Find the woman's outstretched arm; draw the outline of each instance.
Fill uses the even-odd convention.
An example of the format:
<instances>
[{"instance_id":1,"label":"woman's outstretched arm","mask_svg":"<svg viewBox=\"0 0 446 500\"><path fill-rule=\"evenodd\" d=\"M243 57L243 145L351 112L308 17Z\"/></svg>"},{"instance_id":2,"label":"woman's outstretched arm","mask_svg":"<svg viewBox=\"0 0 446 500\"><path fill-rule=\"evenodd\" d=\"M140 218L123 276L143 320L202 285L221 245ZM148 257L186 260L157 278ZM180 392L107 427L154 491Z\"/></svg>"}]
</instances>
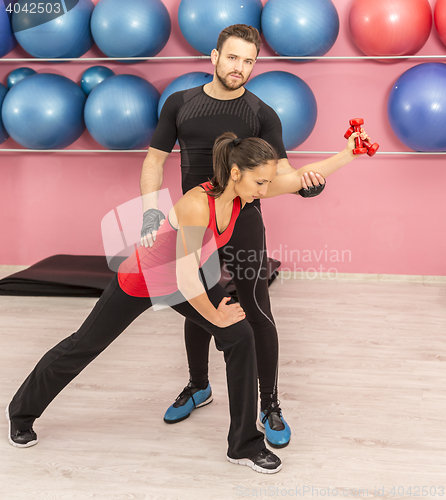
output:
<instances>
[{"instance_id":1,"label":"woman's outstretched arm","mask_svg":"<svg viewBox=\"0 0 446 500\"><path fill-rule=\"evenodd\" d=\"M311 182L314 184L324 183L324 179L333 173L349 163L359 156L352 153L355 146L355 137L360 135L362 139L370 140L363 128L361 134L353 133L348 140L347 147L342 151L326 159L306 165L292 172L280 175L277 174L269 186L266 195L261 198L268 198L278 196L284 194L295 194L301 189L306 187L305 183Z\"/></svg>"}]
</instances>

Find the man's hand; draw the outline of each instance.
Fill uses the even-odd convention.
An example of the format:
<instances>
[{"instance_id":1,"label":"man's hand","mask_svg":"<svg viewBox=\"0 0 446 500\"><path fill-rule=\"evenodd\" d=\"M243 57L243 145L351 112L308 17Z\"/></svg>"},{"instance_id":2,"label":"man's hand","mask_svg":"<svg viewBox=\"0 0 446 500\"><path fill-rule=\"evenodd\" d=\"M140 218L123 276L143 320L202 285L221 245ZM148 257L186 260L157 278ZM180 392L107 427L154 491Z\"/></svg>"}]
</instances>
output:
<instances>
[{"instance_id":1,"label":"man's hand","mask_svg":"<svg viewBox=\"0 0 446 500\"><path fill-rule=\"evenodd\" d=\"M302 183L302 188L298 192L302 197L307 198L316 196L322 192L325 187L325 180L323 176L318 173L310 172L306 172L302 177L301 181Z\"/></svg>"},{"instance_id":2,"label":"man's hand","mask_svg":"<svg viewBox=\"0 0 446 500\"><path fill-rule=\"evenodd\" d=\"M143 215L143 224L141 232L141 245L145 246L146 248L150 246L151 247L156 239L156 235L158 230L161 225L165 220L165 216L160 210L151 208L145 211Z\"/></svg>"}]
</instances>

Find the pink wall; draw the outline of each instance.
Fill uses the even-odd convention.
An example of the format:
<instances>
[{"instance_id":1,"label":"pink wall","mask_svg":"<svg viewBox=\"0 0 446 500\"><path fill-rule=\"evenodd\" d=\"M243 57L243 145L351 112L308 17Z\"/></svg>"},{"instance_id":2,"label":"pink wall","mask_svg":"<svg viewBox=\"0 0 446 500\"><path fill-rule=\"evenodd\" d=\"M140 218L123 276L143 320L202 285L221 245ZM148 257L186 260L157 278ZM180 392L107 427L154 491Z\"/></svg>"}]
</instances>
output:
<instances>
[{"instance_id":1,"label":"pink wall","mask_svg":"<svg viewBox=\"0 0 446 500\"><path fill-rule=\"evenodd\" d=\"M263 201L269 253L281 259L285 268L352 273L375 273L421 275L446 275L446 240L444 191L446 172L444 156L377 156L358 159L330 178L324 195L312 200L291 196ZM0 264L27 265L54 254L103 254L100 223L104 215L115 207L139 195L139 176L144 154L0 153L0 223L1 231ZM351 117L365 117L367 131L381 146L381 151L408 150L394 135L388 123L386 112L387 97L394 82L404 71L422 61L407 60L389 64L367 61L321 61L303 64L280 61L257 61L253 76L271 70L289 71L304 79L312 88L318 103L318 120L312 135L298 150L341 150L345 144L343 136ZM144 77L162 91L173 78L190 71L212 71L210 61L149 62L131 65L107 63L117 74L130 73ZM81 62L58 64L41 62L21 64L1 62L0 81L5 84L9 72L21 65L32 66L36 71L62 74L78 82L84 70L94 64ZM351 0L334 0L341 22L338 40L328 55L361 55L349 37L348 16ZM176 15L180 0L163 0L171 15L173 27L170 40L160 55L197 55L186 43L179 30ZM172 154L166 165L164 187L170 188L174 200L180 196L179 154ZM433 29L430 39L419 54L446 54L446 49ZM295 167L323 159L320 155L290 155L290 163ZM71 148L100 149L87 131ZM5 57L28 57L22 49L18 48ZM1 148L17 148L17 144L10 139ZM91 57L103 55L94 47L87 55ZM271 49L264 47L260 55L272 55Z\"/></svg>"}]
</instances>

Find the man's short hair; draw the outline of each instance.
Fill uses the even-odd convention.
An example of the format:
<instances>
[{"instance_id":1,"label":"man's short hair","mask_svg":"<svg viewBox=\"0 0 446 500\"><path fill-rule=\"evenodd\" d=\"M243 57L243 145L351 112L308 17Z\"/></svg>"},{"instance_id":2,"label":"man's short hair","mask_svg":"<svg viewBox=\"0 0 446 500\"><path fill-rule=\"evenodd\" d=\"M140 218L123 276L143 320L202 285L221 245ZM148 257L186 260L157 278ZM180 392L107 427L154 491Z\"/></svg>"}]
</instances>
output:
<instances>
[{"instance_id":1,"label":"man's short hair","mask_svg":"<svg viewBox=\"0 0 446 500\"><path fill-rule=\"evenodd\" d=\"M220 52L224 43L228 38L233 37L239 38L245 40L246 42L253 43L256 47L257 53L257 57L261 47L261 39L258 30L254 27L248 25L242 24L236 24L228 27L222 30L219 35L216 47L216 51Z\"/></svg>"}]
</instances>

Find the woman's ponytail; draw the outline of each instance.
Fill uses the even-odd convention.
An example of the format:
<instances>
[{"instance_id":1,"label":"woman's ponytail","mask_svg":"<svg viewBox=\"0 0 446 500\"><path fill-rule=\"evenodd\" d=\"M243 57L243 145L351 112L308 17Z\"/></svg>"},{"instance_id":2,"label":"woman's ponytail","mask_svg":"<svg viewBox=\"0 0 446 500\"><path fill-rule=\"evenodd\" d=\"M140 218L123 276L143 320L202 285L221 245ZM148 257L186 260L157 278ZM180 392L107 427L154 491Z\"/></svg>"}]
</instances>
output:
<instances>
[{"instance_id":1,"label":"woman's ponytail","mask_svg":"<svg viewBox=\"0 0 446 500\"><path fill-rule=\"evenodd\" d=\"M230 158L230 153L234 146L234 140L238 140L235 134L231 132L227 132L216 139L213 149L213 165L214 175L211 181L213 188L207 193L212 196L218 197L222 194L229 182L231 166L229 162Z\"/></svg>"}]
</instances>

